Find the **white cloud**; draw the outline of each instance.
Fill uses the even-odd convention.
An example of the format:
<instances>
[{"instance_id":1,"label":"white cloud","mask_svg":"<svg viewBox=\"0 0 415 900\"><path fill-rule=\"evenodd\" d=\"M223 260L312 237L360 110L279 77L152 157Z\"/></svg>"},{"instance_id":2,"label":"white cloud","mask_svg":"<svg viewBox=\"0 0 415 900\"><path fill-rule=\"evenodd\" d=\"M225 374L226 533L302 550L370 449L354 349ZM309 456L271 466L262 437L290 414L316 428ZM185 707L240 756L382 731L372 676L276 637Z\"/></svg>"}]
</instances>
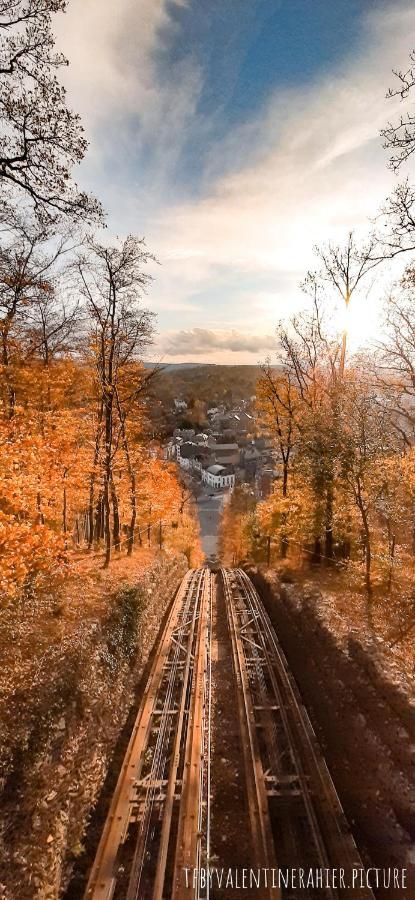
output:
<instances>
[{"instance_id":1,"label":"white cloud","mask_svg":"<svg viewBox=\"0 0 415 900\"><path fill-rule=\"evenodd\" d=\"M67 13L56 20L56 32L58 43L70 60L66 82L80 112L87 117L90 126L104 115L109 121L115 112L127 116L134 112L141 116L149 114L149 108L160 105L155 72L154 54L159 42L161 30L171 24L167 10L168 0L117 0L116 6L106 0L71 0ZM180 5L180 0L176 0L176 5Z\"/></svg>"},{"instance_id":2,"label":"white cloud","mask_svg":"<svg viewBox=\"0 0 415 900\"><path fill-rule=\"evenodd\" d=\"M213 179L203 199L172 205L176 187L170 177L181 151L187 130L201 125L193 119L203 77L190 59L183 77L161 82L154 62L165 29L172 26L166 0L119 0L115 24L113 4L99 0L74 0L64 28L64 46L73 63L69 84L75 107L83 109L88 127L103 137L116 173L122 166L132 179L121 192L116 178L116 196L103 184L118 222L127 230L146 230L149 245L161 261L149 300L160 313L160 330L180 329L181 333L196 329L241 328L270 334L273 322L300 302L296 286L313 262L313 244L341 240L351 227L365 233L368 216L374 216L394 182L379 135L380 128L396 114L397 102L384 99L395 67L405 65L415 27L415 8L409 2L394 2L371 10L362 26L365 32L359 50L313 84L275 93L250 122L229 134L220 147L214 146L205 166ZM135 122L137 142L148 141L154 160L146 183L134 186L132 169L131 121ZM100 148L93 145L93 153L99 154ZM117 133L112 132L115 117Z\"/></svg>"},{"instance_id":3,"label":"white cloud","mask_svg":"<svg viewBox=\"0 0 415 900\"><path fill-rule=\"evenodd\" d=\"M171 356L188 356L204 354L208 351L229 351L233 354L242 352L259 353L274 347L275 343L275 336L264 334L245 334L234 329L227 331L217 331L201 328L194 328L190 330L183 330L167 335L166 346L166 352Z\"/></svg>"},{"instance_id":4,"label":"white cloud","mask_svg":"<svg viewBox=\"0 0 415 900\"><path fill-rule=\"evenodd\" d=\"M247 137L246 155L250 158L255 133L256 161L218 179L208 196L198 203L185 204L172 211L153 233L169 280L170 297L182 296L203 285L205 293L216 288L222 272L232 271L241 283L241 306L237 315L246 323L261 314L267 325L302 301L296 286L313 263L313 245L331 240L340 242L351 227L365 234L370 227L367 217L373 217L394 183L394 176L387 170L387 158L378 133L388 117L396 115L397 102L384 99L393 67L404 63L408 53L408 35L415 30L415 8L396 3L393 8L370 14L367 19L367 40L359 56L310 87L273 96L254 129L252 125L235 133L233 140L235 148ZM256 276L267 279L266 294L275 300L267 305L260 300L262 294L244 299L242 292L245 279ZM217 314L216 303L200 311L206 326ZM284 294L272 288L284 274L286 281ZM227 153L232 154L232 140L228 140Z\"/></svg>"},{"instance_id":5,"label":"white cloud","mask_svg":"<svg viewBox=\"0 0 415 900\"><path fill-rule=\"evenodd\" d=\"M100 186L108 205L128 205L132 191L140 202L140 214L154 208L169 189L168 178L173 170L197 104L201 86L200 72L192 59L177 65L173 78L164 78L158 70L157 56L175 26L171 13L174 7L185 6L186 0L119 0L115 4L106 0L71 0L66 15L57 18L55 30L59 47L69 59L70 65L61 75L64 79L70 102L81 115L91 147L83 167L87 178L106 180ZM145 153L148 183L144 181L140 157ZM120 184L125 193L120 196Z\"/></svg>"}]
</instances>

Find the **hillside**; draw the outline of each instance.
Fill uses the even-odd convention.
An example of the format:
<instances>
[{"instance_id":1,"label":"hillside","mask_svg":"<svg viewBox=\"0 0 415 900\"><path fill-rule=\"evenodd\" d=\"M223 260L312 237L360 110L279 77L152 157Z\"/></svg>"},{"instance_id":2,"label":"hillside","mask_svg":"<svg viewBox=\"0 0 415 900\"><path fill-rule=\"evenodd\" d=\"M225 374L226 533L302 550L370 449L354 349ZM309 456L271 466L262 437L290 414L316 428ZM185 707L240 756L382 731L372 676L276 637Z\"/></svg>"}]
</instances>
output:
<instances>
[{"instance_id":1,"label":"hillside","mask_svg":"<svg viewBox=\"0 0 415 900\"><path fill-rule=\"evenodd\" d=\"M155 396L165 401L173 403L174 398L184 399L189 405L196 400L202 401L210 406L215 406L225 401L231 404L244 400L255 394L257 380L260 373L259 366L243 365L219 365L208 364L198 366L170 368L161 371L155 379L153 389Z\"/></svg>"}]
</instances>

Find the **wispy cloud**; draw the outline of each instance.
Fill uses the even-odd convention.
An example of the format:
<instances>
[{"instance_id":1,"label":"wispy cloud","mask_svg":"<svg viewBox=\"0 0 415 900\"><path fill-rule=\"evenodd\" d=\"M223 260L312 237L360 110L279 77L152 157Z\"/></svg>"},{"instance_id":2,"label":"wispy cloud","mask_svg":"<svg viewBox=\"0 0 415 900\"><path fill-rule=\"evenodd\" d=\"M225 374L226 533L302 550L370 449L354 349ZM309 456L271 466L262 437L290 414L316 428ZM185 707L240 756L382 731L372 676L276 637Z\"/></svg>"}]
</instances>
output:
<instances>
[{"instance_id":1,"label":"wispy cloud","mask_svg":"<svg viewBox=\"0 0 415 900\"><path fill-rule=\"evenodd\" d=\"M145 232L149 245L163 264L156 271L149 301L160 314L161 341L171 354L185 352L187 339L191 354L235 353L228 340L234 329L248 331L250 327L269 336L276 320L302 303L296 286L313 262L313 244L342 238L351 227L363 233L395 181L388 168L378 131L396 111L396 101L385 101L393 67L404 65L415 28L415 7L405 0L375 4L361 21L365 40L338 67L299 89L275 91L249 121L228 133L221 143L211 143L199 176L205 195L183 201L173 174L190 130L210 127L197 110L203 76L192 57L169 75L161 73L157 63L163 43L174 25L168 0L119 0L115 23L112 5L102 0L73 0L62 42L73 63L69 85L74 104L83 111L94 142L89 172L108 205L117 230ZM208 335L222 336L225 328L228 344L209 344ZM262 348L245 345L247 362ZM167 343L162 332L179 332Z\"/></svg>"},{"instance_id":2,"label":"wispy cloud","mask_svg":"<svg viewBox=\"0 0 415 900\"><path fill-rule=\"evenodd\" d=\"M195 328L188 330L182 330L167 336L166 343L166 351L172 356L188 356L206 354L207 351L227 351L234 353L246 352L251 353L259 353L272 348L275 344L275 336L264 334L245 334L234 329L227 331L216 331L200 328Z\"/></svg>"},{"instance_id":3,"label":"wispy cloud","mask_svg":"<svg viewBox=\"0 0 415 900\"><path fill-rule=\"evenodd\" d=\"M116 7L108 0L71 0L67 14L58 20L56 30L59 45L67 55L71 64L64 76L70 100L82 116L91 146L86 162L83 166L84 177L95 180L97 189L103 192L111 212L120 212L117 224L122 225L122 211L133 195L139 205L141 222L161 201L166 202L170 189L169 177L173 171L196 109L201 86L201 75L193 59L178 62L174 72L164 74L158 65L158 58L165 42L175 27L172 11L177 7L187 5L185 0L117 0ZM136 220L135 228L140 231L140 222Z\"/></svg>"}]
</instances>

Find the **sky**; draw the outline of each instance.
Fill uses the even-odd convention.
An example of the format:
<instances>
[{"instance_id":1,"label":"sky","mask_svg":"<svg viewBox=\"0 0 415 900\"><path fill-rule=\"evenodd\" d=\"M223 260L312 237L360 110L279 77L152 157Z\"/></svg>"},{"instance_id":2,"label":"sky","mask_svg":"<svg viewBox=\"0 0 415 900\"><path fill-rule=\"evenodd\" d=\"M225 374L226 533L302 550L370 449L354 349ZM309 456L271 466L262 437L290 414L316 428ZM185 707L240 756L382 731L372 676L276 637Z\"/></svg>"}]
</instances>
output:
<instances>
[{"instance_id":1,"label":"sky","mask_svg":"<svg viewBox=\"0 0 415 900\"><path fill-rule=\"evenodd\" d=\"M108 214L106 239L133 233L143 238L158 262L152 266L153 281L144 302L157 314L157 339L151 355L165 360L255 364L274 353L276 323L305 305L300 285L308 270L316 267L313 246L344 241L350 228L362 239L395 183L379 133L384 124L398 115L398 101L385 98L396 68L404 68L415 42L415 6L411 0L116 0L69 0L68 12L57 21L57 42L71 63L64 75L70 104L81 114L90 147L75 179L101 199ZM396 267L367 287L356 312L355 334L369 334L377 327L382 296L397 273Z\"/></svg>"}]
</instances>

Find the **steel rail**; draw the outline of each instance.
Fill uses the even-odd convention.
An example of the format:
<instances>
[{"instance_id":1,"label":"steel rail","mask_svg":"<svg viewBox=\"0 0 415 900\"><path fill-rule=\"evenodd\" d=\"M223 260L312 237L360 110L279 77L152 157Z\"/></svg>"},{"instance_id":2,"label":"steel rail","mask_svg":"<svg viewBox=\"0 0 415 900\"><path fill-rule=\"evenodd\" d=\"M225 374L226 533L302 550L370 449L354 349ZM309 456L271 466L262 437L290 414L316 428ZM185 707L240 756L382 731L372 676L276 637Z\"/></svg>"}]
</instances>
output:
<instances>
[{"instance_id":1,"label":"steel rail","mask_svg":"<svg viewBox=\"0 0 415 900\"><path fill-rule=\"evenodd\" d=\"M269 870L276 869L276 863L265 783L265 778L254 720L254 712L241 638L238 629L228 571L221 569L231 641L234 671L237 687L237 699L244 765L253 852L253 861L256 868ZM281 896L280 891L269 884L262 888L260 896L264 898L269 897L278 900Z\"/></svg>"},{"instance_id":2,"label":"steel rail","mask_svg":"<svg viewBox=\"0 0 415 900\"><path fill-rule=\"evenodd\" d=\"M189 881L183 877L183 869L209 869L210 857L212 682L211 673L211 637L213 578L208 568L189 571L180 586L166 622L152 665L85 893L85 900L110 900L120 891L127 900L146 898L153 900L209 900L209 877L202 889L199 878ZM268 616L254 586L242 569L221 570L232 650L254 864L260 869L276 869L271 820L278 797L293 803L286 821L278 806L286 854L295 866L305 836L310 845L308 851L322 869L346 867L359 868L363 866L309 719ZM266 883L258 894L258 900L280 899L281 891ZM326 887L319 897L338 898L336 890ZM364 900L374 897L370 889L361 889L359 896Z\"/></svg>"},{"instance_id":3,"label":"steel rail","mask_svg":"<svg viewBox=\"0 0 415 900\"><path fill-rule=\"evenodd\" d=\"M131 818L132 806L137 798L135 786L141 772L145 749L148 744L157 711L157 706L164 679L169 668L169 659L174 635L178 634L180 638L187 623L188 611L195 585L201 572L191 571L184 578L177 593L162 633L158 651L154 656L146 686L107 817L89 878L85 894L86 900L109 900L113 895L116 884L116 867L118 851L125 838ZM180 640L175 644L175 653L179 654ZM165 715L165 725L173 717ZM166 695L170 697L170 678ZM170 668L177 675L177 665Z\"/></svg>"},{"instance_id":4,"label":"steel rail","mask_svg":"<svg viewBox=\"0 0 415 900\"><path fill-rule=\"evenodd\" d=\"M236 569L235 575L249 603L250 614L259 624L259 636L267 662L271 683L287 726L291 747L299 775L310 825L318 848L323 848L321 863L322 867L358 869L363 865L328 769L318 746L314 731L297 689L267 613L255 588L248 576L242 569ZM362 900L373 898L373 893L369 888L359 889ZM325 896L339 896L335 890L328 888ZM342 891L342 896L348 896L347 891ZM352 888L349 896L355 895Z\"/></svg>"},{"instance_id":5,"label":"steel rail","mask_svg":"<svg viewBox=\"0 0 415 900\"><path fill-rule=\"evenodd\" d=\"M207 700L205 707L206 711L206 716L205 733L207 762L206 766L206 866L210 867L211 813L211 756L212 744L211 740L212 736L212 632L213 610L213 598L214 586L212 574L210 572L209 579L209 624L206 638L207 642L207 649L208 665L206 682ZM206 900L209 900L210 892L210 882L208 878L206 892ZM201 900L200 891L197 900ZM200 857L198 859L200 863Z\"/></svg>"},{"instance_id":6,"label":"steel rail","mask_svg":"<svg viewBox=\"0 0 415 900\"><path fill-rule=\"evenodd\" d=\"M258 603L259 599L253 585L242 570L236 570L235 574L248 602L250 614L255 617L258 638L267 666L267 671L290 750L294 772L297 778L317 856L321 868L329 868L329 861L324 842L322 838L313 804L311 800L308 782L298 750L287 710L287 703L277 679L274 667L266 637L269 637L265 621L265 610L261 610ZM325 896L335 898L339 895L334 889L328 888L325 892ZM298 713L298 706L294 702L291 694L291 709ZM288 680L285 680L284 687L288 687Z\"/></svg>"},{"instance_id":7,"label":"steel rail","mask_svg":"<svg viewBox=\"0 0 415 900\"><path fill-rule=\"evenodd\" d=\"M206 715L210 692L209 669L210 622L211 602L211 574L206 568L200 607L199 626L195 654L195 665L192 682L185 750L183 781L178 826L173 882L171 896L172 900L184 900L191 897L197 897L199 880L186 882L183 876L185 868L199 870L202 856L202 846L205 828L204 813L206 805L206 796L204 791L206 767L208 760L206 753L206 730L208 725ZM161 896L153 899L162 900Z\"/></svg>"},{"instance_id":8,"label":"steel rail","mask_svg":"<svg viewBox=\"0 0 415 900\"><path fill-rule=\"evenodd\" d=\"M327 831L331 838L336 837L341 854L337 860L331 860L332 864L345 864L345 854L351 868L358 868L363 865L330 774L324 759L318 747L314 731L306 710L303 705L296 685L289 673L288 663L277 639L268 615L252 583L245 572L241 569L241 574L250 591L255 597L268 638L276 658L280 676L286 686L291 707L296 710L298 723L300 727L299 739L305 742L307 757L311 762L318 781L316 795L324 799L324 806L322 810L326 819ZM373 897L373 892L369 891L361 897Z\"/></svg>"},{"instance_id":9,"label":"steel rail","mask_svg":"<svg viewBox=\"0 0 415 900\"><path fill-rule=\"evenodd\" d=\"M196 860L193 860L197 873L203 867L208 869L210 862L211 793L211 735L212 713L212 618L213 596L213 579L208 569L208 604L204 651L205 657L203 688L203 702L201 722L201 728L199 778L199 790L197 816L197 827ZM193 890L194 900L209 900L210 892L210 879L206 878L206 884L202 888L202 880L198 878ZM191 850L184 859L192 863L192 856Z\"/></svg>"},{"instance_id":10,"label":"steel rail","mask_svg":"<svg viewBox=\"0 0 415 900\"><path fill-rule=\"evenodd\" d=\"M184 668L181 680L179 704L173 749L169 762L169 773L163 809L163 819L160 842L158 850L156 877L152 895L153 900L162 900L163 889L175 793L182 746L188 693L191 684L194 658L194 638L200 613L200 600L204 576L201 570L195 583L191 585L188 594L188 602L184 614L185 623L175 643L174 662L170 673L169 692L165 699L162 718L154 757L149 790L141 814L140 832L131 869L130 880L126 900L136 900L139 896L141 878L145 860L154 806L157 799L161 799L161 775L166 765L166 733L172 722L167 713L171 706L173 691L176 681L181 652L185 652ZM183 630L189 626L186 649L183 643ZM188 606L193 601L193 608L190 620ZM157 784L160 785L157 798Z\"/></svg>"}]
</instances>

